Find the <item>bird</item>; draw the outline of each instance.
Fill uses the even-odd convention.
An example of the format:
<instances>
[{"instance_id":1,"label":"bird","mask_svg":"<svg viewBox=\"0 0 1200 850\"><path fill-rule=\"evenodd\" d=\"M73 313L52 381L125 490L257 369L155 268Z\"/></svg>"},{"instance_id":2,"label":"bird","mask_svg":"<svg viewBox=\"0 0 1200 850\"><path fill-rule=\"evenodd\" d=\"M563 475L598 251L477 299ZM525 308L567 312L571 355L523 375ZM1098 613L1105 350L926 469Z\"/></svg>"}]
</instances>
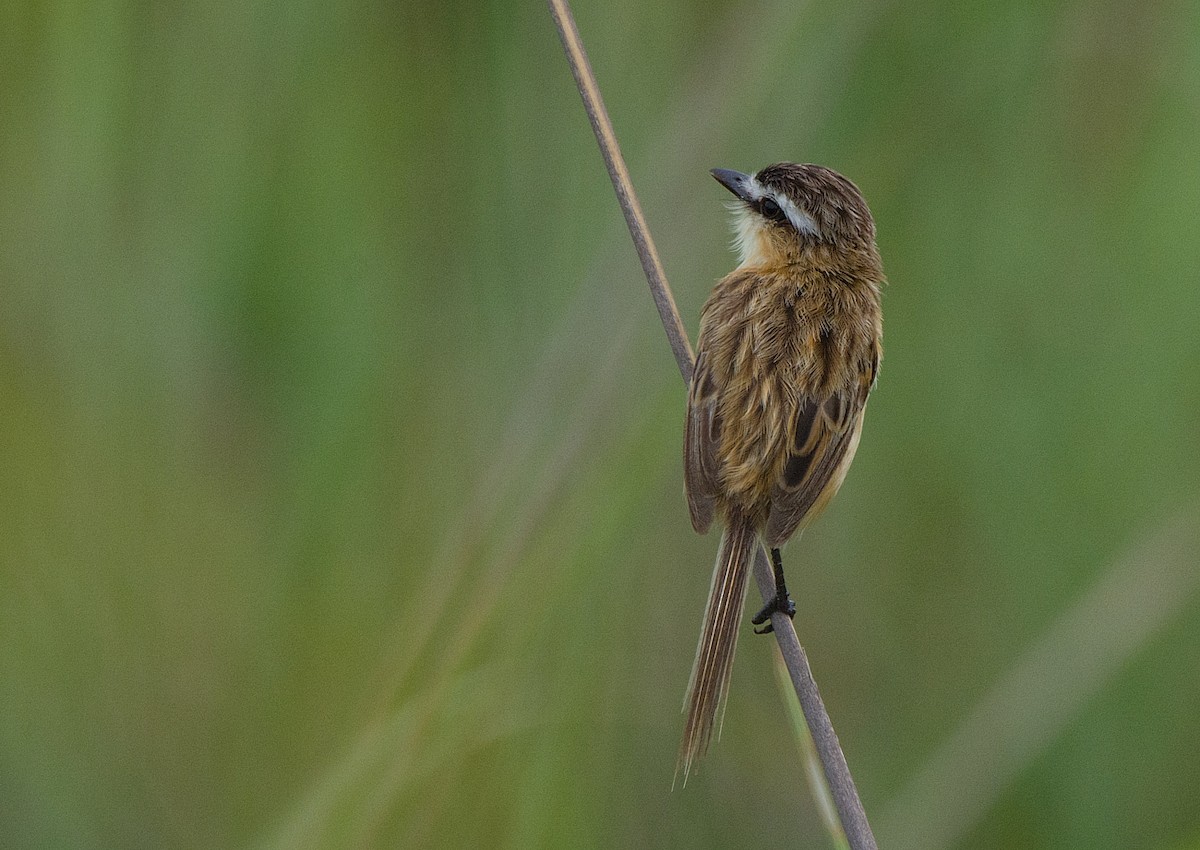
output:
<instances>
[{"instance_id":1,"label":"bird","mask_svg":"<svg viewBox=\"0 0 1200 850\"><path fill-rule=\"evenodd\" d=\"M796 612L784 580L780 548L826 507L841 486L858 446L868 397L875 385L882 357L881 293L885 280L873 217L858 187L843 175L821 165L780 162L751 174L716 168L710 174L734 196L731 206L739 265L716 284L702 309L696 359L688 391L684 443L684 482L691 523L703 535L717 517L724 526L684 706L686 719L676 767L685 779L708 747L723 718L750 568L760 543L770 552L777 593L752 619L758 634L772 631L771 615L778 612L790 617Z\"/></svg>"}]
</instances>

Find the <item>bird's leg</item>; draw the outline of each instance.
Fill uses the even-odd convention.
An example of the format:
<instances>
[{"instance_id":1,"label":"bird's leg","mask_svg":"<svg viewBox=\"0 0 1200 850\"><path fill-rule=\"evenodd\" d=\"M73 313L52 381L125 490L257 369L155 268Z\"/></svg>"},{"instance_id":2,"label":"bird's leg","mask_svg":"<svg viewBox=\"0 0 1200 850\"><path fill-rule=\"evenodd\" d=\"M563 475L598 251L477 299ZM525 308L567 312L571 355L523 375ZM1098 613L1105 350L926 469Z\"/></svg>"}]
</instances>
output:
<instances>
[{"instance_id":1,"label":"bird's leg","mask_svg":"<svg viewBox=\"0 0 1200 850\"><path fill-rule=\"evenodd\" d=\"M766 634L773 631L773 626L770 620L772 614L778 612L784 613L790 618L794 617L796 607L787 590L782 566L780 550L776 548L771 548L771 556L776 590L775 595L751 620L754 625L766 624L763 628L753 630L758 634Z\"/></svg>"}]
</instances>

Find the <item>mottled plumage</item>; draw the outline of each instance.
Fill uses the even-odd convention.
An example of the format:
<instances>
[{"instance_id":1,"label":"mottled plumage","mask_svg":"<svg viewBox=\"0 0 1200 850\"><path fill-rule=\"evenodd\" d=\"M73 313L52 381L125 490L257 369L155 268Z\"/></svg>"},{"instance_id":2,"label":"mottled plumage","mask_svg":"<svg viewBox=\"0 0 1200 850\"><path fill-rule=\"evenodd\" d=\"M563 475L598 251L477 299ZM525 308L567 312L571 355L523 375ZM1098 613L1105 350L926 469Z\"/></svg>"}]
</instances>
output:
<instances>
[{"instance_id":1,"label":"mottled plumage","mask_svg":"<svg viewBox=\"0 0 1200 850\"><path fill-rule=\"evenodd\" d=\"M725 526L686 702L687 720L679 758L685 779L695 759L706 751L727 691L749 569L758 541L776 549L817 515L839 489L857 447L866 403L882 358L880 292L884 279L871 214L856 187L845 178L822 166L782 163L748 176L719 170L713 175L738 197L735 213L741 265L717 284L702 311L697 360L689 392L684 454L687 498L693 526L703 534L717 515Z\"/></svg>"}]
</instances>

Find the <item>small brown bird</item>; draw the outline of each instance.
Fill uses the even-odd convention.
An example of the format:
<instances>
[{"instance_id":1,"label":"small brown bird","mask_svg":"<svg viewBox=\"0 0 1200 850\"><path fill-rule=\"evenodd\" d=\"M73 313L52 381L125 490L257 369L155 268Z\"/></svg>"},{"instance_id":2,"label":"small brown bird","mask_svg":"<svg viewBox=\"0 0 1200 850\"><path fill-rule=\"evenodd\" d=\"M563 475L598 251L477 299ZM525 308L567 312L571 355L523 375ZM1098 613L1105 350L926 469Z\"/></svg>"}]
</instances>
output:
<instances>
[{"instance_id":1,"label":"small brown bird","mask_svg":"<svg viewBox=\"0 0 1200 850\"><path fill-rule=\"evenodd\" d=\"M759 540L770 550L778 594L751 621L769 633L772 613L794 614L795 608L785 588L779 547L815 517L838 492L859 443L866 401L876 379L882 353L881 290L884 278L872 216L858 188L842 175L818 165L779 163L751 175L717 168L711 174L737 198L733 211L740 265L716 285L702 311L697 357L689 391L684 450L685 484L692 524L699 534L707 531L716 513L725 524L686 700L687 719L678 762L686 780L695 761L706 752L727 694L749 571Z\"/></svg>"}]
</instances>

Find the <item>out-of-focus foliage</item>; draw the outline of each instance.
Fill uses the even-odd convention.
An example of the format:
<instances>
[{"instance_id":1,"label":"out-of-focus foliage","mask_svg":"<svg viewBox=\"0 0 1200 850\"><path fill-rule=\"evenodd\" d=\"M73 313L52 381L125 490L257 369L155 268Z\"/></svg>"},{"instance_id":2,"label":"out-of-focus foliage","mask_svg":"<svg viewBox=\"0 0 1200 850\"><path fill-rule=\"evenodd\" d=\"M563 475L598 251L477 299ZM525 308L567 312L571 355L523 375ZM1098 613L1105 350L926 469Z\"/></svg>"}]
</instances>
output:
<instances>
[{"instance_id":1,"label":"out-of-focus foliage","mask_svg":"<svg viewBox=\"0 0 1200 850\"><path fill-rule=\"evenodd\" d=\"M670 787L684 691L716 541L691 534L681 493L682 390L544 6L539 3L17 3L0 11L0 845L13 848L700 847L826 843L770 672L771 641L744 637L722 739L684 791ZM1171 592L1143 598L1155 564L1116 601L1120 616L1090 619L1084 599L1149 539L1183 564L1196 564L1200 414L1200 6L1188 2L645 3L579 3L576 13L689 328L712 282L731 267L724 195L707 168L755 169L780 158L825 163L855 178L875 210L887 272L886 359L854 470L830 513L786 553L798 624L882 847L1034 848L1186 847L1200 829L1200 604L1191 569ZM1067 621L1117 634L1011 696L1008 722L979 742L966 720ZM898 805L929 774L977 807ZM957 741L989 756L943 776L934 756Z\"/></svg>"}]
</instances>

